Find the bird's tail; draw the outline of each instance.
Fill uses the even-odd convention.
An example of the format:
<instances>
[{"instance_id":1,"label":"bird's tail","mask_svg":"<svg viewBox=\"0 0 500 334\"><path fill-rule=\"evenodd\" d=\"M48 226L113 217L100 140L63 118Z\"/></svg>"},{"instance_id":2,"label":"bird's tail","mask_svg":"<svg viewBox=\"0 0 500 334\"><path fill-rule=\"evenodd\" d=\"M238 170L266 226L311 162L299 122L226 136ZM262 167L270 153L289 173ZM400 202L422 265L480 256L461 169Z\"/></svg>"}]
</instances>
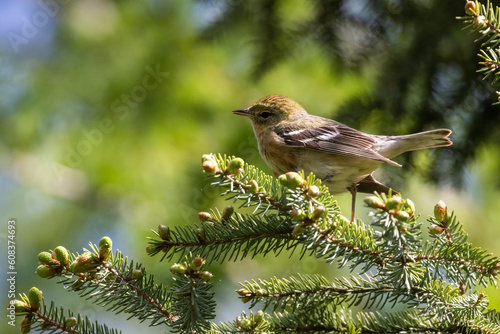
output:
<instances>
[{"instance_id":1,"label":"bird's tail","mask_svg":"<svg viewBox=\"0 0 500 334\"><path fill-rule=\"evenodd\" d=\"M408 135L396 136L387 136L385 141L378 147L378 152L382 155L390 159L405 152L424 149L428 148L448 146L452 145L452 141L447 137L451 134L451 130L447 129L438 129Z\"/></svg>"}]
</instances>

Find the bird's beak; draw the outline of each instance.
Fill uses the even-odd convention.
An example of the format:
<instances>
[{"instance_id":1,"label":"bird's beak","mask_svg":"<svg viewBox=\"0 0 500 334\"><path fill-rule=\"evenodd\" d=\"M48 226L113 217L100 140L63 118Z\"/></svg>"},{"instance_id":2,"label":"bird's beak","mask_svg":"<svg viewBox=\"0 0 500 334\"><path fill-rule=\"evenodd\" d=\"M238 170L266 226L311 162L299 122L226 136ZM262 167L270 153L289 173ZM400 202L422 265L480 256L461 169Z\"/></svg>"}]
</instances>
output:
<instances>
[{"instance_id":1,"label":"bird's beak","mask_svg":"<svg viewBox=\"0 0 500 334\"><path fill-rule=\"evenodd\" d=\"M250 114L249 109L251 108L247 108L245 109L235 110L231 112L238 115L247 116L247 117L251 115Z\"/></svg>"}]
</instances>

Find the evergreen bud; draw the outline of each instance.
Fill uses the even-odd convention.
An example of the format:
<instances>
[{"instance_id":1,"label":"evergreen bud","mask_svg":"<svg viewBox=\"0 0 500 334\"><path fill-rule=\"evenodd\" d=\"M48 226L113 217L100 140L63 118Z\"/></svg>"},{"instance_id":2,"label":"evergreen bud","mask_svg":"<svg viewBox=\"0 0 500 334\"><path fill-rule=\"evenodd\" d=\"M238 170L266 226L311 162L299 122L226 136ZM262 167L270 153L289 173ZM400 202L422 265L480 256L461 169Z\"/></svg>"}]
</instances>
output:
<instances>
[{"instance_id":1,"label":"evergreen bud","mask_svg":"<svg viewBox=\"0 0 500 334\"><path fill-rule=\"evenodd\" d=\"M255 290L255 295L259 297L264 295L264 291L260 289L256 289L258 290Z\"/></svg>"},{"instance_id":2,"label":"evergreen bud","mask_svg":"<svg viewBox=\"0 0 500 334\"><path fill-rule=\"evenodd\" d=\"M92 268L92 265L94 261L94 256L89 252L85 252L85 253L77 257L75 261L70 265L70 270L76 273L83 273L87 271Z\"/></svg>"},{"instance_id":3,"label":"evergreen bud","mask_svg":"<svg viewBox=\"0 0 500 334\"><path fill-rule=\"evenodd\" d=\"M77 323L77 319L75 317L71 317L67 319L66 319L65 323L65 327L69 328L74 327Z\"/></svg>"},{"instance_id":4,"label":"evergreen bud","mask_svg":"<svg viewBox=\"0 0 500 334\"><path fill-rule=\"evenodd\" d=\"M248 191L252 194L256 194L258 191L258 183L254 180L253 179L249 181L248 186Z\"/></svg>"},{"instance_id":5,"label":"evergreen bud","mask_svg":"<svg viewBox=\"0 0 500 334\"><path fill-rule=\"evenodd\" d=\"M253 296L249 295L251 296L246 296L241 298L241 300L243 303L247 303L253 299Z\"/></svg>"},{"instance_id":6,"label":"evergreen bud","mask_svg":"<svg viewBox=\"0 0 500 334\"><path fill-rule=\"evenodd\" d=\"M303 209L296 208L294 207L289 213L290 217L295 221L303 221L307 216Z\"/></svg>"},{"instance_id":7,"label":"evergreen bud","mask_svg":"<svg viewBox=\"0 0 500 334\"><path fill-rule=\"evenodd\" d=\"M318 220L323 217L326 211L324 207L322 206L317 206L313 211L311 215L311 219L315 221Z\"/></svg>"},{"instance_id":8,"label":"evergreen bud","mask_svg":"<svg viewBox=\"0 0 500 334\"><path fill-rule=\"evenodd\" d=\"M298 222L300 223L295 224L293 229L292 231L292 235L296 236L304 232L305 228L305 224L302 222Z\"/></svg>"},{"instance_id":9,"label":"evergreen bud","mask_svg":"<svg viewBox=\"0 0 500 334\"><path fill-rule=\"evenodd\" d=\"M185 274L185 273L187 269L186 267L180 264L176 263L177 264L174 264L169 268L170 272L176 275L181 275Z\"/></svg>"},{"instance_id":10,"label":"evergreen bud","mask_svg":"<svg viewBox=\"0 0 500 334\"><path fill-rule=\"evenodd\" d=\"M102 238L99 243L99 255L100 259L104 259L105 260L111 255L112 251L112 240L108 237L106 236Z\"/></svg>"},{"instance_id":11,"label":"evergreen bud","mask_svg":"<svg viewBox=\"0 0 500 334\"><path fill-rule=\"evenodd\" d=\"M369 207L375 209L383 209L385 208L385 204L383 202L379 197L375 196L369 196L364 199L365 204Z\"/></svg>"},{"instance_id":12,"label":"evergreen bud","mask_svg":"<svg viewBox=\"0 0 500 334\"><path fill-rule=\"evenodd\" d=\"M200 221L204 221L204 222L208 221L212 221L213 219L212 215L210 213L206 212L200 212L199 211L198 216L200 220Z\"/></svg>"},{"instance_id":13,"label":"evergreen bud","mask_svg":"<svg viewBox=\"0 0 500 334\"><path fill-rule=\"evenodd\" d=\"M312 198L315 198L319 196L320 195L320 191L318 187L314 185L312 185L307 188L307 195Z\"/></svg>"},{"instance_id":14,"label":"evergreen bud","mask_svg":"<svg viewBox=\"0 0 500 334\"><path fill-rule=\"evenodd\" d=\"M170 235L170 231L169 227L168 227L164 225L160 224L159 226L158 224L158 234L162 240L169 240Z\"/></svg>"},{"instance_id":15,"label":"evergreen bud","mask_svg":"<svg viewBox=\"0 0 500 334\"><path fill-rule=\"evenodd\" d=\"M240 327L242 330L247 331L251 329L252 328L252 324L251 320L247 318L244 318L240 320Z\"/></svg>"},{"instance_id":16,"label":"evergreen bud","mask_svg":"<svg viewBox=\"0 0 500 334\"><path fill-rule=\"evenodd\" d=\"M244 163L243 159L239 158L235 158L231 160L228 165L227 172L230 174L237 175L243 172Z\"/></svg>"},{"instance_id":17,"label":"evergreen bud","mask_svg":"<svg viewBox=\"0 0 500 334\"><path fill-rule=\"evenodd\" d=\"M193 271L197 271L201 269L205 262L202 257L195 257L191 262L190 267Z\"/></svg>"},{"instance_id":18,"label":"evergreen bud","mask_svg":"<svg viewBox=\"0 0 500 334\"><path fill-rule=\"evenodd\" d=\"M284 174L279 176L279 180L282 185L288 188L293 189L299 187L301 187L305 185L305 181L298 173L294 172L288 172Z\"/></svg>"},{"instance_id":19,"label":"evergreen bud","mask_svg":"<svg viewBox=\"0 0 500 334\"><path fill-rule=\"evenodd\" d=\"M240 296L244 297L248 295L249 293L250 295L250 291L247 290L243 288L241 289L240 289L236 291Z\"/></svg>"},{"instance_id":20,"label":"evergreen bud","mask_svg":"<svg viewBox=\"0 0 500 334\"><path fill-rule=\"evenodd\" d=\"M254 315L253 320L254 322L257 326L261 324L264 319L264 312L261 310L260 310Z\"/></svg>"},{"instance_id":21,"label":"evergreen bud","mask_svg":"<svg viewBox=\"0 0 500 334\"><path fill-rule=\"evenodd\" d=\"M410 217L408 213L404 211L400 210L397 210L393 212L393 216L398 220L404 222L408 221Z\"/></svg>"},{"instance_id":22,"label":"evergreen bud","mask_svg":"<svg viewBox=\"0 0 500 334\"><path fill-rule=\"evenodd\" d=\"M16 313L26 312L29 311L29 305L23 301L19 300L15 299L17 300L11 300L9 304L14 305L14 309Z\"/></svg>"},{"instance_id":23,"label":"evergreen bud","mask_svg":"<svg viewBox=\"0 0 500 334\"><path fill-rule=\"evenodd\" d=\"M467 1L465 5L465 13L468 15L475 15L476 13L476 5L474 1Z\"/></svg>"},{"instance_id":24,"label":"evergreen bud","mask_svg":"<svg viewBox=\"0 0 500 334\"><path fill-rule=\"evenodd\" d=\"M142 278L143 277L143 273L142 270L138 269L136 269L132 271L130 275L130 278L134 280L138 280Z\"/></svg>"},{"instance_id":25,"label":"evergreen bud","mask_svg":"<svg viewBox=\"0 0 500 334\"><path fill-rule=\"evenodd\" d=\"M203 281L207 281L213 277L213 274L208 271L203 271L199 273L199 278L203 280Z\"/></svg>"},{"instance_id":26,"label":"evergreen bud","mask_svg":"<svg viewBox=\"0 0 500 334\"><path fill-rule=\"evenodd\" d=\"M62 246L57 246L53 251L52 256L56 256L55 257L60 263L64 265L68 264L69 258L69 252L66 248Z\"/></svg>"},{"instance_id":27,"label":"evergreen bud","mask_svg":"<svg viewBox=\"0 0 500 334\"><path fill-rule=\"evenodd\" d=\"M408 213L410 217L413 217L415 214L415 207L414 203L410 199L406 199L406 205L404 207L404 211L406 211Z\"/></svg>"},{"instance_id":28,"label":"evergreen bud","mask_svg":"<svg viewBox=\"0 0 500 334\"><path fill-rule=\"evenodd\" d=\"M429 231L432 234L437 235L441 234L444 230L441 226L433 224L433 225L430 226Z\"/></svg>"},{"instance_id":29,"label":"evergreen bud","mask_svg":"<svg viewBox=\"0 0 500 334\"><path fill-rule=\"evenodd\" d=\"M215 158L213 154L205 154L203 155L202 156L202 163L206 161L215 161Z\"/></svg>"},{"instance_id":30,"label":"evergreen bud","mask_svg":"<svg viewBox=\"0 0 500 334\"><path fill-rule=\"evenodd\" d=\"M434 216L436 220L440 222L444 221L445 217L446 217L447 209L446 204L441 200L435 205L434 210Z\"/></svg>"},{"instance_id":31,"label":"evergreen bud","mask_svg":"<svg viewBox=\"0 0 500 334\"><path fill-rule=\"evenodd\" d=\"M402 202L402 198L399 196L394 196L390 198L389 198L385 204L386 211L387 210L397 210Z\"/></svg>"},{"instance_id":32,"label":"evergreen bud","mask_svg":"<svg viewBox=\"0 0 500 334\"><path fill-rule=\"evenodd\" d=\"M35 310L34 311L38 310L41 304L42 298L42 293L38 288L34 287L32 287L29 291L27 295L30 305L31 310Z\"/></svg>"},{"instance_id":33,"label":"evergreen bud","mask_svg":"<svg viewBox=\"0 0 500 334\"><path fill-rule=\"evenodd\" d=\"M207 160L203 162L202 165L204 172L205 172L209 174L214 174L218 172L218 165L216 161L212 160Z\"/></svg>"},{"instance_id":34,"label":"evergreen bud","mask_svg":"<svg viewBox=\"0 0 500 334\"><path fill-rule=\"evenodd\" d=\"M154 252L155 248L152 244L148 244L146 248L146 253L148 254L152 254Z\"/></svg>"},{"instance_id":35,"label":"evergreen bud","mask_svg":"<svg viewBox=\"0 0 500 334\"><path fill-rule=\"evenodd\" d=\"M494 268L490 268L492 269L489 269L489 273L493 276L497 276L498 274L498 270Z\"/></svg>"},{"instance_id":36,"label":"evergreen bud","mask_svg":"<svg viewBox=\"0 0 500 334\"><path fill-rule=\"evenodd\" d=\"M37 275L42 278L49 278L54 277L57 273L57 269L53 267L50 267L46 265L42 264L37 267L36 272Z\"/></svg>"},{"instance_id":37,"label":"evergreen bud","mask_svg":"<svg viewBox=\"0 0 500 334\"><path fill-rule=\"evenodd\" d=\"M21 332L22 334L26 334L30 332L31 330L31 322L32 324L31 317L28 315L26 315L23 319L20 325Z\"/></svg>"},{"instance_id":38,"label":"evergreen bud","mask_svg":"<svg viewBox=\"0 0 500 334\"><path fill-rule=\"evenodd\" d=\"M227 205L223 210L222 216L222 220L226 220L230 218L234 211L234 207L230 205Z\"/></svg>"},{"instance_id":39,"label":"evergreen bud","mask_svg":"<svg viewBox=\"0 0 500 334\"><path fill-rule=\"evenodd\" d=\"M38 259L40 263L45 264L54 264L55 262L53 258L52 259L52 254L46 251L43 251L38 254Z\"/></svg>"}]
</instances>

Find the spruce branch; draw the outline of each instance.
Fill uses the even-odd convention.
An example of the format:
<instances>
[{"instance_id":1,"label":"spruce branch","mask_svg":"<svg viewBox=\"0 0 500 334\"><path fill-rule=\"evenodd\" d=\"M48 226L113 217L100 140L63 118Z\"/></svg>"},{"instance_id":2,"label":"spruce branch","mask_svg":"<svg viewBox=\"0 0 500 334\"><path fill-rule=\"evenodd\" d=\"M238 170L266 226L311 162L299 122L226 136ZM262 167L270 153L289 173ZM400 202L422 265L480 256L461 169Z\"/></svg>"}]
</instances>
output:
<instances>
[{"instance_id":1,"label":"spruce branch","mask_svg":"<svg viewBox=\"0 0 500 334\"><path fill-rule=\"evenodd\" d=\"M213 276L209 272L201 270L205 262L202 258L198 256L181 264L174 264L169 270L176 275L172 289L173 291L172 306L178 316L178 321L175 322L173 328L174 332L182 332L186 333L190 332L199 333L205 332L211 325L208 320L215 318L215 305L214 294L212 290L212 283L208 280Z\"/></svg>"},{"instance_id":2,"label":"spruce branch","mask_svg":"<svg viewBox=\"0 0 500 334\"><path fill-rule=\"evenodd\" d=\"M494 5L488 0L485 6L478 1L467 1L465 7L466 17L456 17L461 20L466 24L465 28L473 30L480 34L480 37L476 39L476 42L481 42L481 49L478 55L484 61L480 61L481 68L477 71L483 73L483 81L492 76L492 84L495 84L500 78L500 47L500 8ZM498 93L500 102L500 93L496 92Z\"/></svg>"},{"instance_id":3,"label":"spruce branch","mask_svg":"<svg viewBox=\"0 0 500 334\"><path fill-rule=\"evenodd\" d=\"M357 306L365 302L365 308L377 307L382 308L390 300L394 302L394 299L404 303L418 304L418 300L412 295L397 294L397 288L392 284L386 284L368 275L362 276L352 276L348 278L336 278L333 282L329 282L326 278L320 275L298 275L285 279L273 278L269 281L260 279L258 281L246 282L242 284L243 288L237 291L243 301L251 301L250 308L262 302L264 311L269 308L273 311L284 309L288 309L292 312L296 312L298 308L307 309L313 307L319 307L329 305L340 305L344 304L348 307Z\"/></svg>"},{"instance_id":4,"label":"spruce branch","mask_svg":"<svg viewBox=\"0 0 500 334\"><path fill-rule=\"evenodd\" d=\"M52 300L49 307L47 307L42 297L42 292L33 286L27 294L20 294L20 300L15 300L17 316L24 316L21 326L21 333L28 333L32 330L51 333L88 334L117 334L122 332L115 329L108 328L106 325L102 325L97 322L93 322L87 317L84 318L79 314L75 317L72 312L68 310L67 316L64 315L65 311L62 307L57 308Z\"/></svg>"},{"instance_id":5,"label":"spruce branch","mask_svg":"<svg viewBox=\"0 0 500 334\"><path fill-rule=\"evenodd\" d=\"M434 216L428 219L430 240L422 241L422 225L411 201L391 194L368 196L364 203L372 209L370 226L358 220L351 223L342 216L334 198L315 176L291 172L274 179L236 157L206 155L201 161L213 187L222 189L221 196L233 202L224 208L199 213L196 224L184 227L159 225L147 248L149 255L163 254L160 260L180 257L169 269L174 275L174 284L168 288L156 283L141 265L128 260L117 250L113 256L111 239L104 237L97 246L92 244L80 254L71 254L62 246L39 254L38 276L47 278L60 277L62 285L114 313L123 312L142 321L149 320L151 325L167 325L173 332L192 333L324 333L328 332L359 333L441 332L500 333L499 313L488 308L488 296L475 288L480 284L496 284L500 260L468 242L466 233L458 220L441 200L434 209ZM262 306L264 311L243 313L232 322L210 323L215 316L215 298L211 281L212 273L203 269L207 261L234 261L258 255L279 254L284 250L300 252L301 257L308 255L342 267L361 268L361 273L331 280L319 275L295 275L287 278L255 279L243 283L237 293L242 301L251 307ZM65 318L52 304L46 313L40 293L30 290L30 294L15 302L16 313L25 316L24 326L28 331L33 325L39 331L80 333L77 328L88 326L90 333L106 332L106 328L91 327L92 323L71 316ZM400 311L394 312L388 308L396 306Z\"/></svg>"},{"instance_id":6,"label":"spruce branch","mask_svg":"<svg viewBox=\"0 0 500 334\"><path fill-rule=\"evenodd\" d=\"M113 256L111 239L105 237L100 240L99 246L90 243L90 250L85 249L82 254L70 254L66 251L64 258L60 261L55 261L45 256L46 251L39 254L39 260L43 263L36 269L40 276L45 278L60 277L59 283L63 284L68 291L76 291L78 295L87 299L93 299L95 304L107 307L107 310L118 314L123 312L129 315L129 319L134 317L141 321L149 320L151 326L162 324L172 325L179 318L172 314L170 303L172 293L162 286L155 283L153 276L147 275L145 269L140 265L128 260L118 249ZM65 248L60 246L55 249Z\"/></svg>"}]
</instances>

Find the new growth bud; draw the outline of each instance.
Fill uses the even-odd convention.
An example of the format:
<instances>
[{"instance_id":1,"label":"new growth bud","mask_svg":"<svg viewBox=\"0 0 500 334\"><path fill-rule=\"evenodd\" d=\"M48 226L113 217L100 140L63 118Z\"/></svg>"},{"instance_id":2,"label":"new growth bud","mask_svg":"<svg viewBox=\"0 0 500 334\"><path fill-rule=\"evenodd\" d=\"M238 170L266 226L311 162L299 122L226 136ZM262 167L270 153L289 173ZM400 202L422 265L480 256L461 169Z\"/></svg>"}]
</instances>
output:
<instances>
[{"instance_id":1,"label":"new growth bud","mask_svg":"<svg viewBox=\"0 0 500 334\"><path fill-rule=\"evenodd\" d=\"M445 203L441 200L435 205L434 210L434 216L436 220L440 222L444 221L447 213L447 208Z\"/></svg>"},{"instance_id":2,"label":"new growth bud","mask_svg":"<svg viewBox=\"0 0 500 334\"><path fill-rule=\"evenodd\" d=\"M369 207L375 209L383 209L385 208L385 204L383 202L379 197L375 196L369 196L364 199L365 204Z\"/></svg>"},{"instance_id":3,"label":"new growth bud","mask_svg":"<svg viewBox=\"0 0 500 334\"><path fill-rule=\"evenodd\" d=\"M47 265L42 264L37 267L36 272L37 275L42 278L49 278L54 277L57 273L57 268L47 266Z\"/></svg>"},{"instance_id":4,"label":"new growth bud","mask_svg":"<svg viewBox=\"0 0 500 334\"><path fill-rule=\"evenodd\" d=\"M320 191L318 187L314 185L312 185L307 188L307 195L312 198L315 198L319 196L320 195Z\"/></svg>"},{"instance_id":5,"label":"new growth bud","mask_svg":"<svg viewBox=\"0 0 500 334\"><path fill-rule=\"evenodd\" d=\"M390 198L389 198L385 204L386 211L387 210L397 210L402 202L402 198L399 196L394 196Z\"/></svg>"},{"instance_id":6,"label":"new growth bud","mask_svg":"<svg viewBox=\"0 0 500 334\"><path fill-rule=\"evenodd\" d=\"M53 258L52 259L52 254L48 252L44 251L38 254L38 260L43 264L55 264L55 262Z\"/></svg>"},{"instance_id":7,"label":"new growth bud","mask_svg":"<svg viewBox=\"0 0 500 334\"><path fill-rule=\"evenodd\" d=\"M213 274L207 271L203 271L199 273L199 278L203 280L203 281L207 281L214 276L213 275Z\"/></svg>"},{"instance_id":8,"label":"new growth bud","mask_svg":"<svg viewBox=\"0 0 500 334\"><path fill-rule=\"evenodd\" d=\"M136 269L132 271L130 275L130 278L134 280L138 280L142 278L143 277L143 273L142 270L138 269Z\"/></svg>"},{"instance_id":9,"label":"new growth bud","mask_svg":"<svg viewBox=\"0 0 500 334\"><path fill-rule=\"evenodd\" d=\"M256 326L260 325L264 319L264 312L261 310L260 310L254 315L253 320Z\"/></svg>"},{"instance_id":10,"label":"new growth bud","mask_svg":"<svg viewBox=\"0 0 500 334\"><path fill-rule=\"evenodd\" d=\"M174 264L169 268L170 272L177 275L181 275L185 274L185 273L187 269L186 267L180 264L176 263L177 264Z\"/></svg>"},{"instance_id":11,"label":"new growth bud","mask_svg":"<svg viewBox=\"0 0 500 334\"><path fill-rule=\"evenodd\" d=\"M320 219L321 218L322 218L326 211L324 207L322 206L317 206L312 213L310 218L315 221Z\"/></svg>"},{"instance_id":12,"label":"new growth bud","mask_svg":"<svg viewBox=\"0 0 500 334\"><path fill-rule=\"evenodd\" d=\"M65 325L65 326L69 328L74 327L77 323L77 319L75 317L71 317L67 319L66 318Z\"/></svg>"},{"instance_id":13,"label":"new growth bud","mask_svg":"<svg viewBox=\"0 0 500 334\"><path fill-rule=\"evenodd\" d=\"M307 216L304 210L297 208L293 208L289 213L290 217L295 221L303 221Z\"/></svg>"},{"instance_id":14,"label":"new growth bud","mask_svg":"<svg viewBox=\"0 0 500 334\"><path fill-rule=\"evenodd\" d=\"M190 267L193 271L197 271L197 270L201 269L201 268L205 262L202 257L195 257L191 262Z\"/></svg>"},{"instance_id":15,"label":"new growth bud","mask_svg":"<svg viewBox=\"0 0 500 334\"><path fill-rule=\"evenodd\" d=\"M112 251L112 240L108 237L106 236L102 238L99 243L99 258L103 260L105 260L111 255Z\"/></svg>"},{"instance_id":16,"label":"new growth bud","mask_svg":"<svg viewBox=\"0 0 500 334\"><path fill-rule=\"evenodd\" d=\"M440 226L432 224L429 228L429 232L432 234L437 235L441 234L444 230L444 228Z\"/></svg>"},{"instance_id":17,"label":"new growth bud","mask_svg":"<svg viewBox=\"0 0 500 334\"><path fill-rule=\"evenodd\" d=\"M249 181L248 186L248 191L252 194L256 194L258 191L258 183L254 180L253 179Z\"/></svg>"},{"instance_id":18,"label":"new growth bud","mask_svg":"<svg viewBox=\"0 0 500 334\"><path fill-rule=\"evenodd\" d=\"M288 172L288 173L280 175L278 179L281 184L286 187L292 189L299 187L301 187L305 185L305 181L298 173L294 172Z\"/></svg>"},{"instance_id":19,"label":"new growth bud","mask_svg":"<svg viewBox=\"0 0 500 334\"><path fill-rule=\"evenodd\" d=\"M32 287L29 291L27 295L30 304L30 308L33 310L38 310L41 304L42 298L42 293L38 288L34 287Z\"/></svg>"},{"instance_id":20,"label":"new growth bud","mask_svg":"<svg viewBox=\"0 0 500 334\"><path fill-rule=\"evenodd\" d=\"M398 220L404 222L408 221L410 217L408 213L404 211L400 210L397 210L393 212L393 216Z\"/></svg>"},{"instance_id":21,"label":"new growth bud","mask_svg":"<svg viewBox=\"0 0 500 334\"><path fill-rule=\"evenodd\" d=\"M227 172L230 174L237 175L243 172L244 163L243 159L239 158L235 158L231 160L228 165Z\"/></svg>"},{"instance_id":22,"label":"new growth bud","mask_svg":"<svg viewBox=\"0 0 500 334\"><path fill-rule=\"evenodd\" d=\"M200 212L199 211L198 216L201 222L202 221L206 222L208 221L212 221L213 219L211 214L207 212Z\"/></svg>"},{"instance_id":23,"label":"new growth bud","mask_svg":"<svg viewBox=\"0 0 500 334\"><path fill-rule=\"evenodd\" d=\"M475 15L476 13L476 5L474 1L467 1L465 5L465 13L468 15Z\"/></svg>"},{"instance_id":24,"label":"new growth bud","mask_svg":"<svg viewBox=\"0 0 500 334\"><path fill-rule=\"evenodd\" d=\"M170 233L170 229L167 226L163 225L159 224L161 225L158 225L158 234L162 240L169 240Z\"/></svg>"},{"instance_id":25,"label":"new growth bud","mask_svg":"<svg viewBox=\"0 0 500 334\"><path fill-rule=\"evenodd\" d=\"M29 311L29 305L23 301L19 300L15 299L17 300L10 301L11 306L12 304L14 305L14 309L16 313L25 312Z\"/></svg>"},{"instance_id":26,"label":"new growth bud","mask_svg":"<svg viewBox=\"0 0 500 334\"><path fill-rule=\"evenodd\" d=\"M230 218L232 215L234 211L234 207L230 205L229 205L225 207L222 214L222 220L224 220L224 221Z\"/></svg>"},{"instance_id":27,"label":"new growth bud","mask_svg":"<svg viewBox=\"0 0 500 334\"><path fill-rule=\"evenodd\" d=\"M302 222L298 222L300 223L295 224L293 229L292 231L292 235L298 235L304 232L305 228L306 225Z\"/></svg>"},{"instance_id":28,"label":"new growth bud","mask_svg":"<svg viewBox=\"0 0 500 334\"><path fill-rule=\"evenodd\" d=\"M213 174L217 172L218 172L218 165L216 161L212 160L205 160L202 165L204 172L208 173L209 174Z\"/></svg>"},{"instance_id":29,"label":"new growth bud","mask_svg":"<svg viewBox=\"0 0 500 334\"><path fill-rule=\"evenodd\" d=\"M56 258L60 263L64 265L68 264L69 258L69 252L66 248L62 246L57 246L53 251L53 252L52 256Z\"/></svg>"}]
</instances>

